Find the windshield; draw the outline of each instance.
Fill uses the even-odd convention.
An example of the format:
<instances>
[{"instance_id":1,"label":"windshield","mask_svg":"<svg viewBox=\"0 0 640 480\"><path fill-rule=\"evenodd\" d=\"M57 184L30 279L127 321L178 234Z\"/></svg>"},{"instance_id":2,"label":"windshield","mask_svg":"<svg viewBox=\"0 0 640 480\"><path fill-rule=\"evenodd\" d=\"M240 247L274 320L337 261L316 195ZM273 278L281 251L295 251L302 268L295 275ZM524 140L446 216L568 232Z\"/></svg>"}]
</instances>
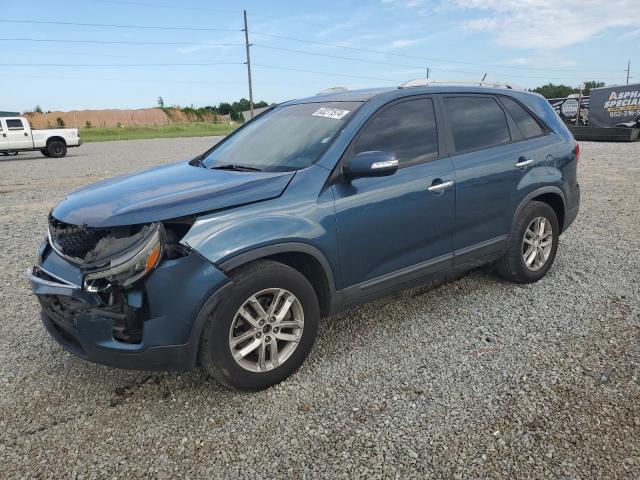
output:
<instances>
[{"instance_id":1,"label":"windshield","mask_svg":"<svg viewBox=\"0 0 640 480\"><path fill-rule=\"evenodd\" d=\"M271 171L284 171L302 169L314 163L324 151L335 136L361 105L361 102L328 102L299 104L277 107L239 130L202 159L202 164L208 168Z\"/></svg>"}]
</instances>

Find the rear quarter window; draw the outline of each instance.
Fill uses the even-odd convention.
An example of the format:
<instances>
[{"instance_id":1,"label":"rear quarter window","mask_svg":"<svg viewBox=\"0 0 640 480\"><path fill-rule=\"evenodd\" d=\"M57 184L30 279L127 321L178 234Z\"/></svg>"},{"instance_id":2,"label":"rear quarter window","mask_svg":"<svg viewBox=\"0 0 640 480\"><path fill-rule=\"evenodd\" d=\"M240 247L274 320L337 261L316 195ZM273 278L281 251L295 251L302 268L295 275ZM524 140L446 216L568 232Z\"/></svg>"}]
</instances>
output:
<instances>
[{"instance_id":1,"label":"rear quarter window","mask_svg":"<svg viewBox=\"0 0 640 480\"><path fill-rule=\"evenodd\" d=\"M526 109L513 99L506 97L502 97L501 101L511 116L525 139L531 138L543 135L544 131L538 122Z\"/></svg>"},{"instance_id":2,"label":"rear quarter window","mask_svg":"<svg viewBox=\"0 0 640 480\"><path fill-rule=\"evenodd\" d=\"M510 142L511 138L505 113L494 97L488 97L459 96L461 97L444 97L444 105L452 132L456 152L492 147Z\"/></svg>"}]
</instances>

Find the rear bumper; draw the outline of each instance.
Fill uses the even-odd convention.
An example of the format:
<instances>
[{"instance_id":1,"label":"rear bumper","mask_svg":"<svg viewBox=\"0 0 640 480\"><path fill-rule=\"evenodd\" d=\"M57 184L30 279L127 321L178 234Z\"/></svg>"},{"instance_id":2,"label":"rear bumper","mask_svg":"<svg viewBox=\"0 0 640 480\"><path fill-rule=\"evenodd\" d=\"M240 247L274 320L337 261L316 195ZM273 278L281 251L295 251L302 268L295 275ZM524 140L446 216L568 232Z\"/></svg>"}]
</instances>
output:
<instances>
[{"instance_id":1,"label":"rear bumper","mask_svg":"<svg viewBox=\"0 0 640 480\"><path fill-rule=\"evenodd\" d=\"M96 363L121 368L151 370L185 370L196 366L201 331L210 314L224 297L231 281L210 263L195 253L178 259L165 261L141 283L125 294L127 305L124 313L114 311L108 308L97 293L87 292L78 285L66 280L73 276L72 272L53 271L60 258L49 248L42 257L44 266L34 267L27 272L33 291L42 306L41 320L49 335L66 350L86 360ZM141 339L135 343L121 341L114 337L114 330L124 314L136 310L143 315Z\"/></svg>"},{"instance_id":2,"label":"rear bumper","mask_svg":"<svg viewBox=\"0 0 640 480\"><path fill-rule=\"evenodd\" d=\"M581 192L580 187L578 184L571 193L571 201L567 203L567 209L565 212L565 216L562 228L563 233L574 222L578 214L581 200Z\"/></svg>"}]
</instances>

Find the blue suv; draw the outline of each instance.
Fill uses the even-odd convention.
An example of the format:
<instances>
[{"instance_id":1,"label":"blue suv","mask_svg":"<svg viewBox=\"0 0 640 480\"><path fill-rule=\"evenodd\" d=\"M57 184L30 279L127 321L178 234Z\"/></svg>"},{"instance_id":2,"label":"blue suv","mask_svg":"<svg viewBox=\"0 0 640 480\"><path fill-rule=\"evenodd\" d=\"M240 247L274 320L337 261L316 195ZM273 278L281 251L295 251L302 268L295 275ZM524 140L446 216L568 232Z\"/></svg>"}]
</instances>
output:
<instances>
[{"instance_id":1,"label":"blue suv","mask_svg":"<svg viewBox=\"0 0 640 480\"><path fill-rule=\"evenodd\" d=\"M273 106L198 157L90 185L72 193L50 212L47 239L41 245L38 263L27 272L42 309L41 319L49 334L67 350L90 361L123 368L184 370L199 364L223 384L240 390L258 390L282 381L299 367L311 350L322 317L452 272L494 262L502 277L525 284L542 279L553 263L560 235L576 219L581 195L577 179L578 144L546 100L537 94L494 86L435 85L416 82L397 88L334 91Z\"/></svg>"}]
</instances>

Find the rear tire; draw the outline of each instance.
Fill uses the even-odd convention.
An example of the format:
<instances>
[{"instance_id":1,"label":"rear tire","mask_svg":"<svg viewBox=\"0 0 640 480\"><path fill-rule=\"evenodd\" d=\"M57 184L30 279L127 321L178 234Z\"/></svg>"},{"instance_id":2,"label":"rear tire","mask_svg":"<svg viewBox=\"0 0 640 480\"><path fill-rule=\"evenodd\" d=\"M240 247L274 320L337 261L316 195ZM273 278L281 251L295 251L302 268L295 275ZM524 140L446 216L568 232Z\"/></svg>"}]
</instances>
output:
<instances>
[{"instance_id":1,"label":"rear tire","mask_svg":"<svg viewBox=\"0 0 640 480\"><path fill-rule=\"evenodd\" d=\"M67 147L65 143L57 140L53 140L47 144L47 148L48 156L52 158L61 158L66 156L67 151Z\"/></svg>"},{"instance_id":2,"label":"rear tire","mask_svg":"<svg viewBox=\"0 0 640 480\"><path fill-rule=\"evenodd\" d=\"M320 316L318 300L313 287L299 271L278 262L267 260L260 260L237 269L230 275L235 285L228 297L211 315L203 329L199 353L200 363L208 373L221 383L233 389L247 391L261 390L281 382L295 372L304 361L310 352L317 333Z\"/></svg>"},{"instance_id":3,"label":"rear tire","mask_svg":"<svg viewBox=\"0 0 640 480\"><path fill-rule=\"evenodd\" d=\"M40 150L41 154L46 157L50 157L50 156L46 148L44 148Z\"/></svg>"},{"instance_id":4,"label":"rear tire","mask_svg":"<svg viewBox=\"0 0 640 480\"><path fill-rule=\"evenodd\" d=\"M543 278L552 266L557 250L560 230L558 220L555 212L547 203L532 201L524 207L518 216L514 224L509 238L507 250L503 258L496 262L497 271L504 278L514 282L527 284L535 282Z\"/></svg>"}]
</instances>

